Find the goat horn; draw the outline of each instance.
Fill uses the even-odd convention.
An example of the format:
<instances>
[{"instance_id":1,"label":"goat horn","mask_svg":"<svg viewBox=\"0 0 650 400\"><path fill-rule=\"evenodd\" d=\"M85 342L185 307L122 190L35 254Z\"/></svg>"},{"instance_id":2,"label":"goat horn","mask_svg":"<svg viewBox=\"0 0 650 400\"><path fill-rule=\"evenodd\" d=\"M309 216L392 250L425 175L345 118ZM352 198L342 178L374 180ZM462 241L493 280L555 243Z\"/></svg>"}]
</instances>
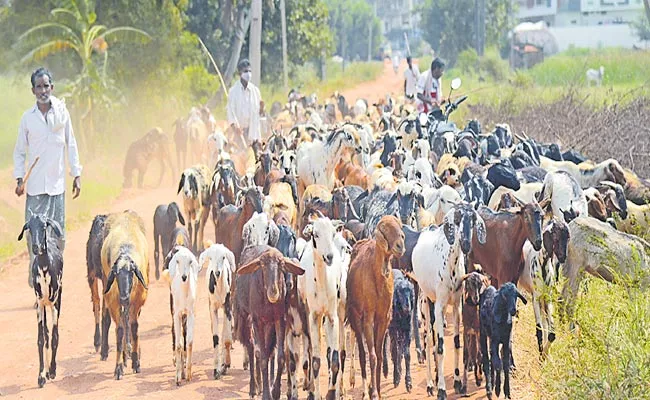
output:
<instances>
[{"instance_id":1,"label":"goat horn","mask_svg":"<svg viewBox=\"0 0 650 400\"><path fill-rule=\"evenodd\" d=\"M511 193L512 197L522 206L526 204L527 203L513 193Z\"/></svg>"},{"instance_id":2,"label":"goat horn","mask_svg":"<svg viewBox=\"0 0 650 400\"><path fill-rule=\"evenodd\" d=\"M611 187L612 189L616 189L618 185L616 183L609 181L601 181L600 180L599 185Z\"/></svg>"},{"instance_id":3,"label":"goat horn","mask_svg":"<svg viewBox=\"0 0 650 400\"><path fill-rule=\"evenodd\" d=\"M525 142L526 140L525 138L517 134L515 134L515 137L521 142Z\"/></svg>"}]
</instances>

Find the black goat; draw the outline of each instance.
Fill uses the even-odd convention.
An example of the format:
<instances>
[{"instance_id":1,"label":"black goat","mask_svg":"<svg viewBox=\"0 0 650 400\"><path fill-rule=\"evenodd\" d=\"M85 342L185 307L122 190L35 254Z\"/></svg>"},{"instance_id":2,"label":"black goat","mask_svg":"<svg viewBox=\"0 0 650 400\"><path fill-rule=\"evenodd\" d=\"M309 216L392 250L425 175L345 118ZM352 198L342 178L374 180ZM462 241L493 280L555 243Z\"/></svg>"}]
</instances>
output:
<instances>
[{"instance_id":1,"label":"black goat","mask_svg":"<svg viewBox=\"0 0 650 400\"><path fill-rule=\"evenodd\" d=\"M102 286L104 286L106 277L103 274L103 270L101 262L101 251L105 235L104 225L108 215L97 215L93 220L86 248L87 276L88 282L91 292L91 298L93 305L93 310L95 321L94 346L96 351L99 351L101 344L100 322L101 320L101 301L98 281L102 280Z\"/></svg>"},{"instance_id":2,"label":"black goat","mask_svg":"<svg viewBox=\"0 0 650 400\"><path fill-rule=\"evenodd\" d=\"M536 166L529 166L531 167L526 167L519 170L518 172L521 173L523 180L528 183L537 182L543 182L547 172L546 170L540 167Z\"/></svg>"},{"instance_id":3,"label":"black goat","mask_svg":"<svg viewBox=\"0 0 650 400\"><path fill-rule=\"evenodd\" d=\"M515 285L511 282L507 282L497 291L493 286L489 286L480 296L480 311L481 349L483 361L483 368L486 378L486 393L488 398L492 399L492 383L498 398L500 396L501 386L501 371L505 372L503 389L505 398L510 398L510 374L511 346L512 318L516 313L516 302L518 297L524 304L528 303L518 291ZM499 352L499 345L502 345L502 353ZM490 345L488 358L488 337ZM490 366L490 357L492 362Z\"/></svg>"},{"instance_id":4,"label":"black goat","mask_svg":"<svg viewBox=\"0 0 650 400\"><path fill-rule=\"evenodd\" d=\"M572 149L570 149L562 153L562 157L565 161L569 161L575 163L575 164L579 164L587 160L587 158L577 151Z\"/></svg>"},{"instance_id":5,"label":"black goat","mask_svg":"<svg viewBox=\"0 0 650 400\"><path fill-rule=\"evenodd\" d=\"M520 181L518 180L516 172L512 166L507 160L503 160L501 163L495 164L491 166L488 170L487 175L487 180L491 182L494 185L495 189L502 186L515 190L515 191L520 189Z\"/></svg>"},{"instance_id":6,"label":"black goat","mask_svg":"<svg viewBox=\"0 0 650 400\"><path fill-rule=\"evenodd\" d=\"M416 305L414 285L410 282L400 270L392 269L394 283L393 292L392 318L389 325L389 333L391 352L391 357L393 364L393 383L396 388L401 380L402 367L401 362L403 356L405 364L405 384L407 392L411 393L412 385L412 381L410 367L410 344L412 339L413 329L412 323L414 314L416 314ZM385 378L388 374L388 363L386 355L387 347L385 341L384 346L383 369Z\"/></svg>"},{"instance_id":7,"label":"black goat","mask_svg":"<svg viewBox=\"0 0 650 400\"><path fill-rule=\"evenodd\" d=\"M544 152L544 156L555 161L564 161L563 156L558 145L552 142Z\"/></svg>"},{"instance_id":8,"label":"black goat","mask_svg":"<svg viewBox=\"0 0 650 400\"><path fill-rule=\"evenodd\" d=\"M158 205L155 210L153 219L154 241L155 276L157 281L160 277L159 263L160 255L160 248L162 248L162 260L165 257L171 248L168 244L168 239L176 226L177 219L182 225L185 225L185 221L176 202L172 202L167 205Z\"/></svg>"},{"instance_id":9,"label":"black goat","mask_svg":"<svg viewBox=\"0 0 650 400\"><path fill-rule=\"evenodd\" d=\"M58 323L61 311L63 257L58 240L63 236L61 228L57 222L43 215L32 215L27 223L23 227L17 239L22 240L25 231L28 230L31 237L31 251L34 256L31 267L32 271L32 281L37 303L38 337L39 367L38 384L42 389L47 379L54 379L56 375L56 356L59 342ZM46 306L50 309L52 321L51 340L48 331ZM47 373L44 368L44 361L50 363ZM45 346L45 358L42 350ZM48 233L48 227L52 234ZM51 356L49 351L51 345Z\"/></svg>"}]
</instances>

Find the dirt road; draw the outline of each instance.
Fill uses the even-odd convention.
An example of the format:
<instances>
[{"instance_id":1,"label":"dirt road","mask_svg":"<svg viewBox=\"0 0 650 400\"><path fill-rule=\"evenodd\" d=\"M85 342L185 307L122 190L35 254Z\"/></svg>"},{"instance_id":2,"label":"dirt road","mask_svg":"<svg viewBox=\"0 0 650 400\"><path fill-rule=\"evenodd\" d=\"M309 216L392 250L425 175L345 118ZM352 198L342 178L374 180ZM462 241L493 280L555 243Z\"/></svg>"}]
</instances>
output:
<instances>
[{"instance_id":1,"label":"dirt road","mask_svg":"<svg viewBox=\"0 0 650 400\"><path fill-rule=\"evenodd\" d=\"M228 399L235 398L248 398L248 372L242 369L242 346L235 343L233 365L228 375L217 381L212 380L212 343L204 277L201 275L194 348L194 380L179 387L174 384L170 331L171 324L168 290L164 283L155 281L152 260L151 267L149 295L139 320L142 351L142 371L136 375L127 367L125 377L120 382L113 379L115 356L115 335L111 328L109 343L111 347L108 361L101 361L93 346L94 319L86 277L85 248L90 226L90 220L80 230L68 232L63 285L63 295L57 377L42 389L37 388L38 359L33 291L27 285L27 255L17 256L0 267L0 342L2 358L0 365L0 396L31 399L80 398L122 398L145 395L154 399L200 398ZM150 254L153 255L152 218L154 208L158 204L181 199L175 195L175 185L163 188L125 193L113 204L97 210L96 213L117 212L128 208L136 211L145 219L150 242ZM385 94L387 90L397 93L402 84L401 74L395 75L390 64L386 64L384 74L379 80L345 92L349 99L363 96L371 100ZM392 383L392 368L388 379L383 379L382 390L385 398L398 399L419 399L426 396L426 373L424 367L414 364L412 368L414 390L409 396L402 385L394 390ZM451 399L458 397L453 394L453 339L447 334L445 342L447 349L446 365L448 393ZM484 398L484 391L470 384L469 390L473 398ZM357 376L357 388L348 392L348 397L359 399L361 379ZM209 222L205 238L213 238L213 228ZM307 396L301 391L301 399ZM518 399L516 387L514 397ZM346 372L345 386L348 387Z\"/></svg>"}]
</instances>

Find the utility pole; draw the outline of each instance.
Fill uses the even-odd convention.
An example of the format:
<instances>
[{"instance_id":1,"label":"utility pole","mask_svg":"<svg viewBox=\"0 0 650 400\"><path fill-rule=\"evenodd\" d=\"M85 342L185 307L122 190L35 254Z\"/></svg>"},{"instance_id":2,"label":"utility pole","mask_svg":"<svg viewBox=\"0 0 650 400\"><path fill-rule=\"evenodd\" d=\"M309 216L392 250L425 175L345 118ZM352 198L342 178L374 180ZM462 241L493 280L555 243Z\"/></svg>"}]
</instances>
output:
<instances>
[{"instance_id":1,"label":"utility pole","mask_svg":"<svg viewBox=\"0 0 650 400\"><path fill-rule=\"evenodd\" d=\"M280 0L281 21L282 39L282 48L283 70L283 82L285 90L288 90L288 67L287 44L286 17L285 0Z\"/></svg>"},{"instance_id":2,"label":"utility pole","mask_svg":"<svg viewBox=\"0 0 650 400\"><path fill-rule=\"evenodd\" d=\"M261 75L261 42L262 20L262 0L252 0L251 11L250 37L249 48L249 59L251 63L252 73L252 83L258 86L260 85Z\"/></svg>"},{"instance_id":3,"label":"utility pole","mask_svg":"<svg viewBox=\"0 0 650 400\"><path fill-rule=\"evenodd\" d=\"M372 43L373 27L374 21L377 16L377 0L373 0L374 11L373 18L370 19L369 24L368 48L368 54L367 61L371 61L372 59Z\"/></svg>"},{"instance_id":4,"label":"utility pole","mask_svg":"<svg viewBox=\"0 0 650 400\"><path fill-rule=\"evenodd\" d=\"M475 0L475 20L476 42L476 51L479 56L483 56L484 52L485 38L485 0Z\"/></svg>"}]
</instances>

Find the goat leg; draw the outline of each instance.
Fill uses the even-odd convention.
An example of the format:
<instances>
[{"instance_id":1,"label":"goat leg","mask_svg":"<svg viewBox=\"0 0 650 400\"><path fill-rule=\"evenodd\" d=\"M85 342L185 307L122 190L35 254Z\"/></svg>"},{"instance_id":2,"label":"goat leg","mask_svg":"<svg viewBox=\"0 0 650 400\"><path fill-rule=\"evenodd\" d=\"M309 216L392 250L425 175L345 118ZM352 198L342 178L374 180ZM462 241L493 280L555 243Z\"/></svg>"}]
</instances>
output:
<instances>
[{"instance_id":1,"label":"goat leg","mask_svg":"<svg viewBox=\"0 0 650 400\"><path fill-rule=\"evenodd\" d=\"M98 279L95 277L90 277L90 275L88 279L91 292L91 298L93 305L93 312L95 320L94 346L96 352L99 352L101 345L101 333L100 329L101 313L100 297L99 296Z\"/></svg>"},{"instance_id":2,"label":"goat leg","mask_svg":"<svg viewBox=\"0 0 650 400\"><path fill-rule=\"evenodd\" d=\"M44 353L43 353L45 341L44 322L43 316L44 312L44 308L41 302L37 301L38 307L37 314L38 332L37 341L39 356L39 367L38 384L39 388L42 388L46 382L46 378L44 368Z\"/></svg>"},{"instance_id":3,"label":"goat leg","mask_svg":"<svg viewBox=\"0 0 650 400\"><path fill-rule=\"evenodd\" d=\"M410 337L410 333L405 332L403 338L402 347L404 355L405 365L405 383L407 392L410 393L412 389L412 381L410 365L411 365L410 342L411 342ZM400 370L401 368L401 359L400 361Z\"/></svg>"},{"instance_id":4,"label":"goat leg","mask_svg":"<svg viewBox=\"0 0 650 400\"><path fill-rule=\"evenodd\" d=\"M51 345L51 359L49 369L48 378L52 380L56 378L56 356L58 347L59 339L58 322L60 315L61 304L62 288L59 288L58 298L57 299L52 310L52 316L53 324L52 328Z\"/></svg>"},{"instance_id":5,"label":"goat leg","mask_svg":"<svg viewBox=\"0 0 650 400\"><path fill-rule=\"evenodd\" d=\"M102 304L102 325L101 340L101 344L100 361L106 361L108 357L109 346L108 343L108 335L111 323L111 317L109 312L105 304L105 299Z\"/></svg>"}]
</instances>

